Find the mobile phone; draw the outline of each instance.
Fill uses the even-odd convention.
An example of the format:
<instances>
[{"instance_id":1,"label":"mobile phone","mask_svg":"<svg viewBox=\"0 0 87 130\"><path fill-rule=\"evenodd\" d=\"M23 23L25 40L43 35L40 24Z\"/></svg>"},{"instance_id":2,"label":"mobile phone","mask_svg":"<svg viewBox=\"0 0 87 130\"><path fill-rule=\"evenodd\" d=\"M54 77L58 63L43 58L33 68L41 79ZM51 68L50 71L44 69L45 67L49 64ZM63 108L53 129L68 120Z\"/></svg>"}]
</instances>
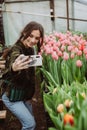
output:
<instances>
[{"instance_id":1,"label":"mobile phone","mask_svg":"<svg viewBox=\"0 0 87 130\"><path fill-rule=\"evenodd\" d=\"M30 55L30 60L29 67L34 66L42 66L42 56L40 55Z\"/></svg>"}]
</instances>

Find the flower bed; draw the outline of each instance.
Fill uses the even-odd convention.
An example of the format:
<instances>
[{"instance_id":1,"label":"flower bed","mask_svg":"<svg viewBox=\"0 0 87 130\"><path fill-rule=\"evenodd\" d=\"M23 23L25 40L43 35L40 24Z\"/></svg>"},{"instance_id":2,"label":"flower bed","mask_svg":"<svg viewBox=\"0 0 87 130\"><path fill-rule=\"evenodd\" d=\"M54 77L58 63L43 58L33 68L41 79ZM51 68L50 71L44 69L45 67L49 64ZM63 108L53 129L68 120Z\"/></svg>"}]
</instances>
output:
<instances>
[{"instance_id":1,"label":"flower bed","mask_svg":"<svg viewBox=\"0 0 87 130\"><path fill-rule=\"evenodd\" d=\"M70 86L66 84L64 84L60 87L61 86L57 86L56 88L49 86L48 85L49 93L44 93L43 95L44 103L45 107L48 112L51 119L55 126L55 128L49 128L49 130L86 130L87 128L87 122L86 124L87 116L87 98L86 100L87 94L87 82L85 82L82 84L81 84L77 82L73 82Z\"/></svg>"},{"instance_id":2,"label":"flower bed","mask_svg":"<svg viewBox=\"0 0 87 130\"><path fill-rule=\"evenodd\" d=\"M64 81L71 84L74 81L78 81L82 83L85 79L87 66L86 64L87 56L87 42L84 38L82 34L79 36L70 32L66 32L68 33L56 33L49 35L45 37L44 43L41 50L41 53L43 57L43 69L49 71L53 78L54 78L55 82L61 85Z\"/></svg>"},{"instance_id":3,"label":"flower bed","mask_svg":"<svg viewBox=\"0 0 87 130\"><path fill-rule=\"evenodd\" d=\"M45 107L51 119L55 126L55 128L49 128L49 130L86 130L87 128L86 122L87 114L87 98L86 100L87 92L86 72L87 68L87 42L83 35L81 34L78 35L74 33L68 31L65 33L58 33L56 32L45 37L44 43L41 49L41 54L43 57L43 65L41 69L40 69L43 75L43 81L41 87L41 88L45 88L45 93L43 90L43 98Z\"/></svg>"}]
</instances>

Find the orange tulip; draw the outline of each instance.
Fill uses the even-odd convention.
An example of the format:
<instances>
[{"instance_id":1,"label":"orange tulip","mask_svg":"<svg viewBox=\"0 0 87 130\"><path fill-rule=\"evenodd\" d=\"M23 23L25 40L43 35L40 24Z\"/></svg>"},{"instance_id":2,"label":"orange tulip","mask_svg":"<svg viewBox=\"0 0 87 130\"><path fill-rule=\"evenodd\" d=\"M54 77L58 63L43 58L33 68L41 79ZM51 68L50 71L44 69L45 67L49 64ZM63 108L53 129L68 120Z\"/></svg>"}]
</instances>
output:
<instances>
[{"instance_id":1,"label":"orange tulip","mask_svg":"<svg viewBox=\"0 0 87 130\"><path fill-rule=\"evenodd\" d=\"M70 114L65 114L64 117L64 125L69 124L72 126L74 125L74 117Z\"/></svg>"}]
</instances>

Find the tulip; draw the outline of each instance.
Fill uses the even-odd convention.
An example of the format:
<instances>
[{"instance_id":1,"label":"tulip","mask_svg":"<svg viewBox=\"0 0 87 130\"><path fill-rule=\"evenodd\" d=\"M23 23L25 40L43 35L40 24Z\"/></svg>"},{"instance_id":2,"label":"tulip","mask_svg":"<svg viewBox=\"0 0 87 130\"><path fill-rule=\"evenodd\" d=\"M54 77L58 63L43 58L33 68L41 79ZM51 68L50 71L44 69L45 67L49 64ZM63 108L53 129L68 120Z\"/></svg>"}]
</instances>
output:
<instances>
[{"instance_id":1,"label":"tulip","mask_svg":"<svg viewBox=\"0 0 87 130\"><path fill-rule=\"evenodd\" d=\"M54 60L58 60L58 56L56 52L55 51L52 53L52 57Z\"/></svg>"},{"instance_id":2,"label":"tulip","mask_svg":"<svg viewBox=\"0 0 87 130\"><path fill-rule=\"evenodd\" d=\"M68 60L69 58L69 54L66 52L64 52L63 58L64 60Z\"/></svg>"},{"instance_id":3,"label":"tulip","mask_svg":"<svg viewBox=\"0 0 87 130\"><path fill-rule=\"evenodd\" d=\"M81 60L77 60L76 62L76 66L79 67L83 66L82 65L82 61Z\"/></svg>"},{"instance_id":4,"label":"tulip","mask_svg":"<svg viewBox=\"0 0 87 130\"><path fill-rule=\"evenodd\" d=\"M74 117L70 114L65 114L64 117L64 125L69 124L72 126L74 125Z\"/></svg>"},{"instance_id":5,"label":"tulip","mask_svg":"<svg viewBox=\"0 0 87 130\"><path fill-rule=\"evenodd\" d=\"M86 99L86 95L83 91L81 94L84 99Z\"/></svg>"},{"instance_id":6,"label":"tulip","mask_svg":"<svg viewBox=\"0 0 87 130\"><path fill-rule=\"evenodd\" d=\"M57 111L58 113L62 113L64 110L64 105L63 104L59 104L57 107Z\"/></svg>"},{"instance_id":7,"label":"tulip","mask_svg":"<svg viewBox=\"0 0 87 130\"><path fill-rule=\"evenodd\" d=\"M72 100L67 99L67 101L66 99L64 103L67 108L71 107L71 106L73 102Z\"/></svg>"}]
</instances>

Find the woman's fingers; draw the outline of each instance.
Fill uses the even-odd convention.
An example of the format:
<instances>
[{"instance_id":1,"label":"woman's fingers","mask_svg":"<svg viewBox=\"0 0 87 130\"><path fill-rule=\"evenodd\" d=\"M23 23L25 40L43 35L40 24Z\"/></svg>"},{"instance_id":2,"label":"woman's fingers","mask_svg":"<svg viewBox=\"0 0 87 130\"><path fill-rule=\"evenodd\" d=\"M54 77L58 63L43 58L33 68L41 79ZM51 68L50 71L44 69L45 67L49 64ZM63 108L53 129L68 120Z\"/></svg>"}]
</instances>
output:
<instances>
[{"instance_id":1,"label":"woman's fingers","mask_svg":"<svg viewBox=\"0 0 87 130\"><path fill-rule=\"evenodd\" d=\"M22 55L19 56L15 61L12 66L13 71L18 71L19 70L26 69L29 67L28 63L29 65L29 56L26 56L22 54Z\"/></svg>"},{"instance_id":2,"label":"woman's fingers","mask_svg":"<svg viewBox=\"0 0 87 130\"><path fill-rule=\"evenodd\" d=\"M5 65L1 64L0 65L0 69L5 69Z\"/></svg>"},{"instance_id":3,"label":"woman's fingers","mask_svg":"<svg viewBox=\"0 0 87 130\"><path fill-rule=\"evenodd\" d=\"M6 61L4 60L0 60L0 69L5 69L5 65Z\"/></svg>"},{"instance_id":4,"label":"woman's fingers","mask_svg":"<svg viewBox=\"0 0 87 130\"><path fill-rule=\"evenodd\" d=\"M18 57L17 58L15 61L15 62L22 63L26 61L28 61L29 57L30 56L26 56L22 54L23 55L21 55Z\"/></svg>"},{"instance_id":5,"label":"woman's fingers","mask_svg":"<svg viewBox=\"0 0 87 130\"><path fill-rule=\"evenodd\" d=\"M7 62L4 60L0 60L0 64L5 64Z\"/></svg>"}]
</instances>

